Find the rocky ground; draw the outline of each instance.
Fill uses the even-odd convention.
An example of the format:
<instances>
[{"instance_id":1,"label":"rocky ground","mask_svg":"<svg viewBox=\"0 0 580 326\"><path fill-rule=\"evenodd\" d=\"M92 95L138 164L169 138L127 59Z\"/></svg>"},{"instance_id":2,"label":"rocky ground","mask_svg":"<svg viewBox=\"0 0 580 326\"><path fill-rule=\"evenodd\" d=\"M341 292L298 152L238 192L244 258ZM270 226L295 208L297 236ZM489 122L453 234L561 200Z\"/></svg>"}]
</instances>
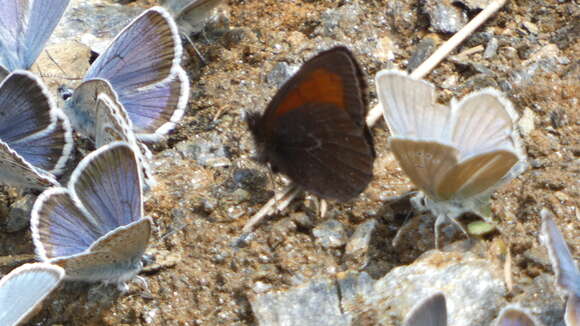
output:
<instances>
[{"instance_id":1,"label":"rocky ground","mask_svg":"<svg viewBox=\"0 0 580 326\"><path fill-rule=\"evenodd\" d=\"M228 0L194 42L205 59L203 63L188 50L183 63L191 78L191 96L185 118L167 139L150 147L156 156L152 163L159 184L147 195L146 212L156 223L155 236L148 250L157 260L142 273L149 286L148 290L133 282L128 293L120 294L114 286L67 282L49 297L30 325L247 325L275 323L291 318L285 325L398 325L415 302L437 289L446 292L451 325L489 325L501 308L511 301L527 308L546 325L563 325L563 298L554 288L554 276L544 247L539 243L540 209L546 206L555 212L558 224L577 259L580 252L580 159L579 59L580 8L575 1L511 1L425 78L437 85L442 102L490 85L505 92L522 117L519 125L531 168L492 195L492 209L499 231L468 241L452 228L446 228L443 251L433 251L433 218L427 215L418 226L409 230L395 248L390 242L411 212L404 200L393 203L391 199L414 189L390 152L387 142L388 132L382 120L373 129L377 155L373 179L365 193L348 204L330 202L326 217L318 218L316 201L310 195L301 195L288 209L264 222L243 247L236 242L244 224L269 198L281 184L266 168L252 161L253 144L241 116L244 110L263 110L282 82L297 69L304 60L334 45L342 44L352 49L367 75L371 107L377 103L374 74L384 68L413 69L458 28L477 13L484 0L437 1L321 0ZM155 1L139 1L121 6L107 0L74 0L49 47L35 68L49 85L74 84L88 66L88 44L96 48L109 40L126 22ZM31 257L33 248L26 223L27 210L35 195L21 199L21 193L9 188L0 196L0 264L4 273Z\"/></svg>"}]
</instances>

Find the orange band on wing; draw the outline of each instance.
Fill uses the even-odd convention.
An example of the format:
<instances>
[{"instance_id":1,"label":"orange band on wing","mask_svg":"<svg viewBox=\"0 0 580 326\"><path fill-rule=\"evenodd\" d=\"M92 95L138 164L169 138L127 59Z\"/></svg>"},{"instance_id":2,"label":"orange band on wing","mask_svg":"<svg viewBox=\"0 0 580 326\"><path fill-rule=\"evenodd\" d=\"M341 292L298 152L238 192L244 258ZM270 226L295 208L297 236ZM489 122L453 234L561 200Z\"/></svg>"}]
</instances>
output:
<instances>
[{"instance_id":1,"label":"orange band on wing","mask_svg":"<svg viewBox=\"0 0 580 326\"><path fill-rule=\"evenodd\" d=\"M291 110L302 106L307 103L332 103L338 108L345 109L344 98L344 92L343 81L339 75L325 69L319 68L310 73L308 77L302 80L300 84L289 92L276 110L275 116L282 115Z\"/></svg>"}]
</instances>

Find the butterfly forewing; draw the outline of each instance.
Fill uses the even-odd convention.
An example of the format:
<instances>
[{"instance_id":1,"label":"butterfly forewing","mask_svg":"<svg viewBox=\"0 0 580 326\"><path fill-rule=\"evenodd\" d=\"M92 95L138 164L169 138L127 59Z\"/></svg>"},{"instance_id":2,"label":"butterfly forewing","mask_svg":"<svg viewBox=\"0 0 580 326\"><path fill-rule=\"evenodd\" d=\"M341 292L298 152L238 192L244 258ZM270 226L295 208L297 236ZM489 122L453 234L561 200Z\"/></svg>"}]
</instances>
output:
<instances>
[{"instance_id":1,"label":"butterfly forewing","mask_svg":"<svg viewBox=\"0 0 580 326\"><path fill-rule=\"evenodd\" d=\"M403 326L447 326L447 316L446 301L444 295L441 293L437 293L417 304L408 315L404 321Z\"/></svg>"},{"instance_id":2,"label":"butterfly forewing","mask_svg":"<svg viewBox=\"0 0 580 326\"><path fill-rule=\"evenodd\" d=\"M15 142L9 146L30 163L35 166L56 175L60 175L63 171L73 149L72 131L68 120L61 111L56 111L56 122L43 131Z\"/></svg>"},{"instance_id":3,"label":"butterfly forewing","mask_svg":"<svg viewBox=\"0 0 580 326\"><path fill-rule=\"evenodd\" d=\"M478 155L460 163L447 172L437 185L436 189L436 193L443 198L465 199L482 194L493 188L509 171L518 160L518 157L512 152L503 150L500 150Z\"/></svg>"},{"instance_id":4,"label":"butterfly forewing","mask_svg":"<svg viewBox=\"0 0 580 326\"><path fill-rule=\"evenodd\" d=\"M97 148L116 141L124 141L128 143L133 143L137 140L132 137L132 132L129 120L124 118L122 112L123 112L119 103L107 95L103 93L98 95L96 106L97 117L96 122L96 126L95 147Z\"/></svg>"},{"instance_id":5,"label":"butterfly forewing","mask_svg":"<svg viewBox=\"0 0 580 326\"><path fill-rule=\"evenodd\" d=\"M157 83L167 78L173 71L173 62L181 52L181 45L176 36L176 27L166 11L160 8L153 8L146 11L134 20L118 34L111 44L96 60L92 65L85 78L87 80L95 78L100 78L108 80L116 91L120 94L127 90L132 91Z\"/></svg>"},{"instance_id":6,"label":"butterfly forewing","mask_svg":"<svg viewBox=\"0 0 580 326\"><path fill-rule=\"evenodd\" d=\"M450 119L450 108L436 104L435 88L430 84L422 80L415 79L401 72L395 71L384 71L378 73L376 78L377 90L380 102L383 107L383 115L389 127L392 136L397 136L425 140L434 140L443 139L448 124Z\"/></svg>"},{"instance_id":7,"label":"butterfly forewing","mask_svg":"<svg viewBox=\"0 0 580 326\"><path fill-rule=\"evenodd\" d=\"M95 146L98 148L113 142L120 141L126 142L134 151L137 156L139 162L139 166L142 168L144 181L149 185L154 185L155 181L146 157L148 151L145 145L138 141L133 131L132 124L125 111L117 100L104 93L100 93L97 98L96 109L97 113L96 126Z\"/></svg>"},{"instance_id":8,"label":"butterfly forewing","mask_svg":"<svg viewBox=\"0 0 580 326\"><path fill-rule=\"evenodd\" d=\"M30 14L27 20L28 25L24 35L23 46L20 50L21 61L23 65L18 68L25 69L30 68L44 48L45 44L51 35L64 13L68 5L70 0L52 0L48 1L28 0L32 5L30 9Z\"/></svg>"},{"instance_id":9,"label":"butterfly forewing","mask_svg":"<svg viewBox=\"0 0 580 326\"><path fill-rule=\"evenodd\" d=\"M78 199L74 199L69 191L65 188L52 188L42 193L35 203L32 212L31 224L33 240L36 248L37 255L43 260L48 260L57 257L69 256L78 254L88 249L92 243L108 231L98 224L98 221L87 214L79 204Z\"/></svg>"},{"instance_id":10,"label":"butterfly forewing","mask_svg":"<svg viewBox=\"0 0 580 326\"><path fill-rule=\"evenodd\" d=\"M363 124L366 111L364 93L366 86L359 67L350 53L346 48L339 47L321 53L305 63L295 75L290 78L277 93L270 103L264 114L263 123L270 132L278 126L277 118L294 109L299 107L304 103L321 103L332 104L335 109L347 112L355 124Z\"/></svg>"},{"instance_id":11,"label":"butterfly forewing","mask_svg":"<svg viewBox=\"0 0 580 326\"><path fill-rule=\"evenodd\" d=\"M91 156L82 161L72 174L70 183L83 206L91 216L98 220L100 225L109 232L120 226L130 224L142 217L142 183L140 169L134 151L128 146L115 143L100 148Z\"/></svg>"},{"instance_id":12,"label":"butterfly forewing","mask_svg":"<svg viewBox=\"0 0 580 326\"><path fill-rule=\"evenodd\" d=\"M456 166L458 152L455 148L437 142L413 140L406 139L394 136L390 138L391 149L402 168L414 184L433 198L440 200L446 200L451 198L441 197L437 190L437 185L445 181L444 176Z\"/></svg>"},{"instance_id":13,"label":"butterfly forewing","mask_svg":"<svg viewBox=\"0 0 580 326\"><path fill-rule=\"evenodd\" d=\"M17 268L4 277L0 281L0 325L10 326L16 325L25 320L34 309L60 282L64 275L63 269L55 265L40 263L26 264Z\"/></svg>"},{"instance_id":14,"label":"butterfly forewing","mask_svg":"<svg viewBox=\"0 0 580 326\"><path fill-rule=\"evenodd\" d=\"M461 160L475 154L490 151L494 149L503 149L510 150L516 153L514 141L512 137L514 125L517 115L507 100L506 100L496 91L488 89L486 90L477 92L467 96L458 103L453 102L452 107L453 115L451 142L461 151Z\"/></svg>"},{"instance_id":15,"label":"butterfly forewing","mask_svg":"<svg viewBox=\"0 0 580 326\"><path fill-rule=\"evenodd\" d=\"M0 86L0 108L1 112L0 119L0 138L9 144L44 130L55 122L54 109L52 103L50 103L49 96L41 85L39 80L31 74L25 71L21 71L10 75Z\"/></svg>"}]
</instances>

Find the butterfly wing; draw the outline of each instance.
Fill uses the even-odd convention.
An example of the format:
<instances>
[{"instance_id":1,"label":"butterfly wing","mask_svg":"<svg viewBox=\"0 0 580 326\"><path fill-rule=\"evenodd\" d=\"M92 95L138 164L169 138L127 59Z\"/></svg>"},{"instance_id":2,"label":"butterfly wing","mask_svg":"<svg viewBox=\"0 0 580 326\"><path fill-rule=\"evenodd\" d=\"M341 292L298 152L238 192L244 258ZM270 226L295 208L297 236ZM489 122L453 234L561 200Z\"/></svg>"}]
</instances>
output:
<instances>
[{"instance_id":1,"label":"butterfly wing","mask_svg":"<svg viewBox=\"0 0 580 326\"><path fill-rule=\"evenodd\" d=\"M571 294L568 298L566 306L565 321L567 326L576 326L580 325L580 296Z\"/></svg>"},{"instance_id":2,"label":"butterfly wing","mask_svg":"<svg viewBox=\"0 0 580 326\"><path fill-rule=\"evenodd\" d=\"M32 236L37 255L41 261L47 261L59 257L66 257L78 254L86 250L103 235L110 231L98 224L100 222L88 214L83 208L79 201L65 188L51 188L42 193L36 201L33 207L31 215L31 224Z\"/></svg>"},{"instance_id":3,"label":"butterfly wing","mask_svg":"<svg viewBox=\"0 0 580 326\"><path fill-rule=\"evenodd\" d=\"M60 175L65 170L66 164L71 154L73 147L72 131L68 120L61 111L56 111L56 121L53 125L41 132L11 144L11 147L30 163L34 166L41 168L55 175Z\"/></svg>"},{"instance_id":4,"label":"butterfly wing","mask_svg":"<svg viewBox=\"0 0 580 326\"><path fill-rule=\"evenodd\" d=\"M41 263L25 264L15 269L0 280L0 312L0 325L16 325L25 320L38 304L49 294L56 288L65 274L62 268L50 264Z\"/></svg>"},{"instance_id":5,"label":"butterfly wing","mask_svg":"<svg viewBox=\"0 0 580 326\"><path fill-rule=\"evenodd\" d=\"M424 140L445 140L444 136L450 117L450 111L447 107L436 104L435 89L433 85L423 80L415 79L402 72L391 70L385 70L379 72L376 76L377 93L383 110L383 116L389 127L392 136L405 137Z\"/></svg>"},{"instance_id":6,"label":"butterfly wing","mask_svg":"<svg viewBox=\"0 0 580 326\"><path fill-rule=\"evenodd\" d=\"M389 138L391 149L401 167L415 185L434 199L439 200L445 200L449 199L438 191L437 186L445 182L444 176L457 165L457 161L458 151L453 147L437 142L416 140L412 140L402 137L394 136Z\"/></svg>"},{"instance_id":7,"label":"butterfly wing","mask_svg":"<svg viewBox=\"0 0 580 326\"><path fill-rule=\"evenodd\" d=\"M70 0L37 1L23 0L25 1L10 0L4 1L2 10L0 14L0 54L0 63L6 70L11 71L18 69L29 69L36 60L54 29L60 20Z\"/></svg>"},{"instance_id":8,"label":"butterfly wing","mask_svg":"<svg viewBox=\"0 0 580 326\"><path fill-rule=\"evenodd\" d=\"M144 180L151 186L155 184L155 180L148 162L146 156L149 152L145 145L138 141L134 135L131 122L119 102L106 93L102 93L97 96L96 109L97 113L96 124L95 146L98 148L113 142L120 141L126 142L134 151L138 158L139 164L143 171Z\"/></svg>"},{"instance_id":9,"label":"butterfly wing","mask_svg":"<svg viewBox=\"0 0 580 326\"><path fill-rule=\"evenodd\" d=\"M91 247L89 251L69 257L53 260L54 263L64 268L67 272L67 279L94 281L114 281L130 279L140 271L141 267L141 258L148 244L151 232L151 220L147 217L112 231L99 240Z\"/></svg>"},{"instance_id":10,"label":"butterfly wing","mask_svg":"<svg viewBox=\"0 0 580 326\"><path fill-rule=\"evenodd\" d=\"M280 119L280 128L276 132L278 136L276 143L277 148L276 155L272 160L273 166L281 167L281 171L289 176L304 188L322 197L331 198L346 201L364 191L372 176L372 160L370 156L368 144L348 115L332 106L323 104L314 104L303 106L285 114ZM334 141L334 137L341 137Z\"/></svg>"},{"instance_id":11,"label":"butterfly wing","mask_svg":"<svg viewBox=\"0 0 580 326\"><path fill-rule=\"evenodd\" d=\"M447 313L445 296L441 293L437 293L425 299L415 306L407 316L402 326L447 326Z\"/></svg>"},{"instance_id":12,"label":"butterfly wing","mask_svg":"<svg viewBox=\"0 0 580 326\"><path fill-rule=\"evenodd\" d=\"M505 307L501 312L496 323L496 326L534 326L537 324L532 317L522 310L514 307Z\"/></svg>"},{"instance_id":13,"label":"butterfly wing","mask_svg":"<svg viewBox=\"0 0 580 326\"><path fill-rule=\"evenodd\" d=\"M569 248L564 239L554 220L553 213L544 208L541 212L542 219L541 238L544 244L547 248L552 265L555 272L558 286L575 296L580 297L580 273L575 263Z\"/></svg>"},{"instance_id":14,"label":"butterfly wing","mask_svg":"<svg viewBox=\"0 0 580 326\"><path fill-rule=\"evenodd\" d=\"M1 95L0 100L0 139L5 142L25 160L34 166L50 172L60 173L70 155L72 148L72 136L68 120L56 108L48 91L39 79L29 72L19 71L8 76L0 86Z\"/></svg>"},{"instance_id":15,"label":"butterfly wing","mask_svg":"<svg viewBox=\"0 0 580 326\"><path fill-rule=\"evenodd\" d=\"M134 93L120 93L119 98L130 118L137 138L144 141L156 141L173 129L178 121L183 117L189 96L189 80L186 73L182 68L178 67L175 72L171 77L164 81L151 86Z\"/></svg>"},{"instance_id":16,"label":"butterfly wing","mask_svg":"<svg viewBox=\"0 0 580 326\"><path fill-rule=\"evenodd\" d=\"M153 138L157 139L173 127L175 122L181 118L189 95L189 83L186 75L179 66L182 51L181 44L175 23L169 14L162 8L156 7L148 10L134 20L117 35L105 52L100 55L91 67L85 78L87 80L98 78L107 80L113 87L130 118L137 134L146 134Z\"/></svg>"},{"instance_id":17,"label":"butterfly wing","mask_svg":"<svg viewBox=\"0 0 580 326\"><path fill-rule=\"evenodd\" d=\"M499 149L511 150L516 155L519 155L514 134L515 122L517 119L517 114L508 100L503 97L499 92L492 89L486 89L481 91L475 92L465 97L459 102L452 101L452 119L451 123L452 127L451 142L460 150L461 156L461 160L481 153Z\"/></svg>"},{"instance_id":18,"label":"butterfly wing","mask_svg":"<svg viewBox=\"0 0 580 326\"><path fill-rule=\"evenodd\" d=\"M36 168L25 160L5 143L0 140L0 182L8 185L25 187L42 190L52 186L58 186L59 184L53 175L48 172Z\"/></svg>"},{"instance_id":19,"label":"butterfly wing","mask_svg":"<svg viewBox=\"0 0 580 326\"><path fill-rule=\"evenodd\" d=\"M137 142L132 130L131 122L128 117L126 112L116 98L113 94L112 89L109 90L112 92L103 92L98 94L95 106L96 108L95 147L97 148L116 141L123 141L135 146Z\"/></svg>"},{"instance_id":20,"label":"butterfly wing","mask_svg":"<svg viewBox=\"0 0 580 326\"><path fill-rule=\"evenodd\" d=\"M91 246L90 251L92 252L105 251L113 251L125 259L128 259L136 256L141 257L143 254L148 244L152 227L152 220L149 218L142 218L128 225L119 227L100 239Z\"/></svg>"},{"instance_id":21,"label":"butterfly wing","mask_svg":"<svg viewBox=\"0 0 580 326\"><path fill-rule=\"evenodd\" d=\"M443 178L437 183L436 192L440 198L467 199L482 194L487 193L494 188L518 161L518 157L513 152L504 150L497 150L477 155L455 166L445 174Z\"/></svg>"},{"instance_id":22,"label":"butterfly wing","mask_svg":"<svg viewBox=\"0 0 580 326\"><path fill-rule=\"evenodd\" d=\"M346 200L356 196L365 189L372 176L372 167L374 159L373 141L364 121L366 110L365 86L361 71L352 54L345 47L337 47L320 54L305 63L301 69L278 91L261 118L250 116L249 124L263 161L268 161L274 169L286 174L298 185L323 197Z\"/></svg>"},{"instance_id":23,"label":"butterfly wing","mask_svg":"<svg viewBox=\"0 0 580 326\"><path fill-rule=\"evenodd\" d=\"M172 12L179 26L186 35L200 32L203 28L206 20L210 15L213 9L215 9L224 0L167 0L163 5Z\"/></svg>"},{"instance_id":24,"label":"butterfly wing","mask_svg":"<svg viewBox=\"0 0 580 326\"><path fill-rule=\"evenodd\" d=\"M113 93L111 85L106 80L100 79L92 79L83 82L75 89L71 97L65 101L64 112L68 117L72 126L75 130L91 140L95 140L97 113L97 99L100 94L107 94L112 98L116 98L116 95Z\"/></svg>"},{"instance_id":25,"label":"butterfly wing","mask_svg":"<svg viewBox=\"0 0 580 326\"><path fill-rule=\"evenodd\" d=\"M127 143L117 142L100 147L81 161L71 176L69 186L78 198L90 216L98 219L98 224L103 226L108 232L120 226L127 225L137 220L141 219L143 210L142 195L142 182L140 170L134 150Z\"/></svg>"}]
</instances>

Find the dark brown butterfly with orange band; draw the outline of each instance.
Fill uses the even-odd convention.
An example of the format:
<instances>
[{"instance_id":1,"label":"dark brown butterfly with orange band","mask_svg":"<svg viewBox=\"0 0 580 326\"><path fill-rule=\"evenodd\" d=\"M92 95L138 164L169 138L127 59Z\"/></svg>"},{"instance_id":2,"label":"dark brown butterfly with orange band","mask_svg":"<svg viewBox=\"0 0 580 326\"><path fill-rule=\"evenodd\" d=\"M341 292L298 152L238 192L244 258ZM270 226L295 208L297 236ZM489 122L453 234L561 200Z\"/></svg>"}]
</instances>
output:
<instances>
[{"instance_id":1,"label":"dark brown butterfly with orange band","mask_svg":"<svg viewBox=\"0 0 580 326\"><path fill-rule=\"evenodd\" d=\"M257 147L258 161L269 163L274 172L280 172L288 176L292 181L306 190L324 198L346 201L355 197L365 190L372 177L373 162L375 157L372 137L365 123L367 103L366 96L366 86L362 71L353 54L346 47L336 47L319 54L306 62L295 75L290 78L276 94L263 114L255 113L248 113L248 124Z\"/></svg>"}]
</instances>

